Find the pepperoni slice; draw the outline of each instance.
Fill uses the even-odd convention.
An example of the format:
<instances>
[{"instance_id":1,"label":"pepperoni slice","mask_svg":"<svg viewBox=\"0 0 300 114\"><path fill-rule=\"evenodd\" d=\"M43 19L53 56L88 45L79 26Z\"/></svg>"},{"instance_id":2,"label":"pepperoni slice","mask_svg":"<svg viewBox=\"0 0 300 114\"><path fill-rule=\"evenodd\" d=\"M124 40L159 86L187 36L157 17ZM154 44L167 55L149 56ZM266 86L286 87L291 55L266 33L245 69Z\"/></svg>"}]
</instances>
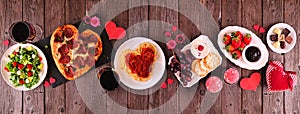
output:
<instances>
[{"instance_id":1,"label":"pepperoni slice","mask_svg":"<svg viewBox=\"0 0 300 114\"><path fill-rule=\"evenodd\" d=\"M71 66L69 66L64 69L66 70L64 70L67 77L74 77L75 73L74 72L74 68Z\"/></svg>"},{"instance_id":2,"label":"pepperoni slice","mask_svg":"<svg viewBox=\"0 0 300 114\"><path fill-rule=\"evenodd\" d=\"M90 47L88 50L88 54L91 56L98 55L99 51L99 50L94 47Z\"/></svg>"},{"instance_id":3,"label":"pepperoni slice","mask_svg":"<svg viewBox=\"0 0 300 114\"><path fill-rule=\"evenodd\" d=\"M67 46L69 49L73 49L78 47L79 46L79 42L74 40L75 39L72 39L67 42Z\"/></svg>"},{"instance_id":4,"label":"pepperoni slice","mask_svg":"<svg viewBox=\"0 0 300 114\"><path fill-rule=\"evenodd\" d=\"M84 66L85 62L84 64L84 58L80 56L78 56L75 58L74 65L74 66L79 68L83 66Z\"/></svg>"},{"instance_id":5,"label":"pepperoni slice","mask_svg":"<svg viewBox=\"0 0 300 114\"><path fill-rule=\"evenodd\" d=\"M69 63L71 59L70 56L66 55L62 55L60 59L59 60L60 63L65 64Z\"/></svg>"},{"instance_id":6,"label":"pepperoni slice","mask_svg":"<svg viewBox=\"0 0 300 114\"><path fill-rule=\"evenodd\" d=\"M213 76L209 78L208 78L205 85L206 85L206 89L210 92L212 93L216 93L220 91L221 91L222 87L223 89L223 84L220 78L216 77L217 76Z\"/></svg>"},{"instance_id":7,"label":"pepperoni slice","mask_svg":"<svg viewBox=\"0 0 300 114\"><path fill-rule=\"evenodd\" d=\"M58 34L60 33L56 33L54 36L54 42L59 42L61 43L65 40Z\"/></svg>"},{"instance_id":8,"label":"pepperoni slice","mask_svg":"<svg viewBox=\"0 0 300 114\"><path fill-rule=\"evenodd\" d=\"M71 28L65 28L63 32L63 33L67 38L71 38L72 37L74 33Z\"/></svg>"},{"instance_id":9,"label":"pepperoni slice","mask_svg":"<svg viewBox=\"0 0 300 114\"><path fill-rule=\"evenodd\" d=\"M84 45L82 43L76 53L81 54L86 54L87 52L87 51Z\"/></svg>"},{"instance_id":10,"label":"pepperoni slice","mask_svg":"<svg viewBox=\"0 0 300 114\"><path fill-rule=\"evenodd\" d=\"M66 44L63 44L58 50L59 53L63 55L70 53L69 52L69 50Z\"/></svg>"},{"instance_id":11,"label":"pepperoni slice","mask_svg":"<svg viewBox=\"0 0 300 114\"><path fill-rule=\"evenodd\" d=\"M89 56L87 56L85 60L85 64L87 64L89 66L93 66L95 63L94 58L93 58Z\"/></svg>"},{"instance_id":12,"label":"pepperoni slice","mask_svg":"<svg viewBox=\"0 0 300 114\"><path fill-rule=\"evenodd\" d=\"M93 35L90 35L88 39L89 39L89 41L93 42L97 42L98 40L98 38L96 36L92 34Z\"/></svg>"}]
</instances>

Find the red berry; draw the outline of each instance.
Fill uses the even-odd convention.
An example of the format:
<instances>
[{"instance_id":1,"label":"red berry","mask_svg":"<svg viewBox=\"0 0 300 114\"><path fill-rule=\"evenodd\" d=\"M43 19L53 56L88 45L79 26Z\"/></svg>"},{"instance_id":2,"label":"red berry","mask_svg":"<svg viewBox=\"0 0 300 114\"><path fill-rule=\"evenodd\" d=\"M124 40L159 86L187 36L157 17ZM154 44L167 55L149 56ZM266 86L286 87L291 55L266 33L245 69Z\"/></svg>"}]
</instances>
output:
<instances>
[{"instance_id":1,"label":"red berry","mask_svg":"<svg viewBox=\"0 0 300 114\"><path fill-rule=\"evenodd\" d=\"M15 68L18 64L17 62L13 62L12 64Z\"/></svg>"},{"instance_id":2,"label":"red berry","mask_svg":"<svg viewBox=\"0 0 300 114\"><path fill-rule=\"evenodd\" d=\"M25 83L23 79L20 79L19 82L19 84L24 85L22 84L26 84Z\"/></svg>"},{"instance_id":3,"label":"red berry","mask_svg":"<svg viewBox=\"0 0 300 114\"><path fill-rule=\"evenodd\" d=\"M27 68L30 70L32 70L33 65L29 64L27 64Z\"/></svg>"},{"instance_id":4,"label":"red berry","mask_svg":"<svg viewBox=\"0 0 300 114\"><path fill-rule=\"evenodd\" d=\"M204 50L204 46L200 45L198 45L198 49L199 51L203 51Z\"/></svg>"},{"instance_id":5,"label":"red berry","mask_svg":"<svg viewBox=\"0 0 300 114\"><path fill-rule=\"evenodd\" d=\"M22 69L24 66L23 64L18 64L18 69Z\"/></svg>"},{"instance_id":6,"label":"red berry","mask_svg":"<svg viewBox=\"0 0 300 114\"><path fill-rule=\"evenodd\" d=\"M30 71L27 72L28 77L34 76L32 75L34 74Z\"/></svg>"}]
</instances>

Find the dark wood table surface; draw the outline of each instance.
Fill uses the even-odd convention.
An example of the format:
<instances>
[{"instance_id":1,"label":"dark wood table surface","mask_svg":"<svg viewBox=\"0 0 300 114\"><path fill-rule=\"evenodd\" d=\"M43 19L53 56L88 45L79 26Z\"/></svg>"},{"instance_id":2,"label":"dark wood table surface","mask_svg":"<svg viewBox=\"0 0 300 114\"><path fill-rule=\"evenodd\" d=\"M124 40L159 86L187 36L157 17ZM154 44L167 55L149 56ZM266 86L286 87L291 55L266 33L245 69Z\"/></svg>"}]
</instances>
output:
<instances>
[{"instance_id":1,"label":"dark wood table surface","mask_svg":"<svg viewBox=\"0 0 300 114\"><path fill-rule=\"evenodd\" d=\"M221 29L229 25L237 25L245 27L253 31L252 27L255 23L261 25L267 29L272 25L279 22L284 22L289 24L294 27L298 37L300 37L300 25L299 21L300 15L300 0L199 0L210 12ZM8 47L1 44L5 39L5 32L12 23L19 20L23 20L36 23L42 26L44 30L44 36L49 36L57 26L69 23L75 23L81 20L85 14L85 10L89 10L99 0L1 0L0 3L0 47L0 54L1 56ZM26 114L30 113L39 114L43 113L52 114L64 113L71 114L77 114L92 113L81 99L76 87L74 80L55 88L47 88L40 86L36 89L26 92L17 91L8 86L1 77L0 82L0 113L18 114L22 113ZM243 113L254 114L263 113L267 114L271 113L278 114L288 113L286 114L300 113L300 90L298 86L292 91L272 93L268 93L265 78L262 78L262 81L257 90L258 91L247 91L243 90L237 85L230 86L225 85L216 102L207 113L216 114L224 113L225 114L236 114ZM159 18L163 19L172 24L179 26L179 29L190 31L185 34L192 38L200 34L199 31L188 30L189 23L185 23L180 16L169 16L171 12L161 9L152 9L148 6L139 9L135 9L133 13L129 13L113 20L123 26L129 26L134 22L144 20ZM270 56L268 60L277 60L283 62L286 70L298 71L297 66L299 62L299 41L298 39L295 48L288 53L284 54L279 54L269 51ZM203 95L200 91L206 91L203 85L204 81L200 81L196 94L192 101L182 113L187 114L193 114L199 112L200 103L203 99ZM147 107L150 99L142 99L142 101L137 101L138 98L127 96L127 107L138 107L145 102ZM180 8L180 5L184 5L189 0L166 0L165 4L172 4ZM129 3L125 5L144 3L151 2L151 0L121 0L119 4L125 1ZM252 71L242 69L238 69L241 73L242 77L247 77ZM99 113L107 112L108 113L118 113L118 111L112 107L108 107L105 111ZM254 31L262 40L266 45L265 35ZM169 113L170 108L162 111L159 113ZM160 93L154 97L163 99ZM228 60L224 59L228 65L233 65ZM265 68L258 71L264 74ZM137 13L141 14L137 16L130 16ZM150 10L157 13L149 13ZM104 2L107 0L103 0L99 2Z\"/></svg>"}]
</instances>

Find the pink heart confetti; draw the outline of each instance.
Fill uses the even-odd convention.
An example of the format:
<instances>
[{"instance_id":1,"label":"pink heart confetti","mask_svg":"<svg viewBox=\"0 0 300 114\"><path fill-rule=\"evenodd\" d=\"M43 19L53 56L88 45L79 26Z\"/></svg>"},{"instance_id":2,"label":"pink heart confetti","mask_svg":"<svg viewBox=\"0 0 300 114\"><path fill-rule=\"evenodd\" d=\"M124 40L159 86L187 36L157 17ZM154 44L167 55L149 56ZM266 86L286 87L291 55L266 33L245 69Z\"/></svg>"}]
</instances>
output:
<instances>
[{"instance_id":1,"label":"pink heart confetti","mask_svg":"<svg viewBox=\"0 0 300 114\"><path fill-rule=\"evenodd\" d=\"M163 89L167 88L167 83L165 82L163 82L160 87Z\"/></svg>"},{"instance_id":2,"label":"pink heart confetti","mask_svg":"<svg viewBox=\"0 0 300 114\"><path fill-rule=\"evenodd\" d=\"M51 84L47 81L44 82L44 87L49 87L50 85Z\"/></svg>"},{"instance_id":3,"label":"pink heart confetti","mask_svg":"<svg viewBox=\"0 0 300 114\"><path fill-rule=\"evenodd\" d=\"M3 45L8 46L9 46L10 43L11 42L7 39L3 41Z\"/></svg>"},{"instance_id":4,"label":"pink heart confetti","mask_svg":"<svg viewBox=\"0 0 300 114\"><path fill-rule=\"evenodd\" d=\"M260 33L265 33L265 30L262 26L259 30Z\"/></svg>"},{"instance_id":5,"label":"pink heart confetti","mask_svg":"<svg viewBox=\"0 0 300 114\"><path fill-rule=\"evenodd\" d=\"M172 78L168 78L167 81L168 84L173 84L173 82L174 82Z\"/></svg>"},{"instance_id":6,"label":"pink heart confetti","mask_svg":"<svg viewBox=\"0 0 300 114\"><path fill-rule=\"evenodd\" d=\"M51 84L55 83L56 81L56 79L52 77L51 76L49 80Z\"/></svg>"},{"instance_id":7,"label":"pink heart confetti","mask_svg":"<svg viewBox=\"0 0 300 114\"><path fill-rule=\"evenodd\" d=\"M254 24L256 25L253 25L253 29L257 31L258 31L260 26L258 24Z\"/></svg>"},{"instance_id":8,"label":"pink heart confetti","mask_svg":"<svg viewBox=\"0 0 300 114\"><path fill-rule=\"evenodd\" d=\"M172 31L175 32L176 32L178 28L176 27L178 26L172 26Z\"/></svg>"}]
</instances>

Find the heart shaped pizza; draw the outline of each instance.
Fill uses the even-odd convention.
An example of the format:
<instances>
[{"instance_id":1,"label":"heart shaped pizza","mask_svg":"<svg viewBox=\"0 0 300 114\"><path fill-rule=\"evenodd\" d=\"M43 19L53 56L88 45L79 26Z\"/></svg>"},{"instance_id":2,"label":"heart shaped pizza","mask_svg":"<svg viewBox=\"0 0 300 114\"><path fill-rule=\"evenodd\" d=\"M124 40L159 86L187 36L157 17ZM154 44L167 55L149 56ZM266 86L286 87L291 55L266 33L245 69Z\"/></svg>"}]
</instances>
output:
<instances>
[{"instance_id":1,"label":"heart shaped pizza","mask_svg":"<svg viewBox=\"0 0 300 114\"><path fill-rule=\"evenodd\" d=\"M93 31L88 29L79 34L79 33L76 27L72 25L65 25L57 28L53 33L50 40L50 43L52 55L56 65L59 70L64 77L69 80L73 80L81 76L94 66L96 61L97 61L102 52L102 43L101 39L99 35Z\"/></svg>"},{"instance_id":2,"label":"heart shaped pizza","mask_svg":"<svg viewBox=\"0 0 300 114\"><path fill-rule=\"evenodd\" d=\"M122 53L121 64L122 62L121 69L122 69L126 70L129 75L135 80L144 82L150 79L151 77L151 73L153 68L153 64L157 59L158 58L157 51L155 45L154 45L150 43L146 42L141 44L134 50L129 50L131 49L126 50Z\"/></svg>"}]
</instances>

